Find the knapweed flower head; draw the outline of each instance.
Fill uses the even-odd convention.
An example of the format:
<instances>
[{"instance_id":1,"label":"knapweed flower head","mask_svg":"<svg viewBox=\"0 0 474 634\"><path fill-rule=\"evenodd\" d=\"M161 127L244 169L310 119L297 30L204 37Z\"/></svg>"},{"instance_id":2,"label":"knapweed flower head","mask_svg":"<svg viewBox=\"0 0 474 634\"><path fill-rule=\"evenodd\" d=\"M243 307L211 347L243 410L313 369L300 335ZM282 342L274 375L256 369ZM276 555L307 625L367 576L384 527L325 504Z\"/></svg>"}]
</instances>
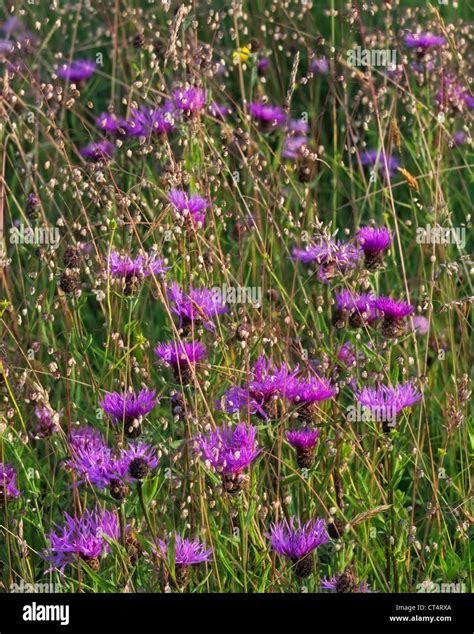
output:
<instances>
[{"instance_id":1,"label":"knapweed flower head","mask_svg":"<svg viewBox=\"0 0 474 634\"><path fill-rule=\"evenodd\" d=\"M378 311L383 314L384 318L381 330L383 336L387 338L395 338L403 335L406 329L405 323L404 319L414 311L414 308L407 302L399 300L395 300L389 297L379 297L375 302L375 306Z\"/></svg>"},{"instance_id":2,"label":"knapweed flower head","mask_svg":"<svg viewBox=\"0 0 474 634\"><path fill-rule=\"evenodd\" d=\"M455 77L447 74L443 73L439 90L436 99L440 107L446 109L448 108L455 112L462 112L465 108L470 109L474 109L474 98L467 87L457 81Z\"/></svg>"},{"instance_id":3,"label":"knapweed flower head","mask_svg":"<svg viewBox=\"0 0 474 634\"><path fill-rule=\"evenodd\" d=\"M274 365L272 361L260 355L251 373L252 378L242 387L233 386L226 391L221 399L216 402L217 409L223 409L228 413L234 413L246 407L251 414L257 414L264 419L268 418L268 405L270 401L283 396L291 378L296 376L298 369L291 371L286 364Z\"/></svg>"},{"instance_id":4,"label":"knapweed flower head","mask_svg":"<svg viewBox=\"0 0 474 634\"><path fill-rule=\"evenodd\" d=\"M140 427L142 419L145 416L154 408L157 403L156 394L154 390L144 388L137 394L130 391L123 394L115 392L107 393L104 398L99 404L102 408L111 418L114 423L118 423L123 422L126 435L130 437L134 437L140 433Z\"/></svg>"},{"instance_id":5,"label":"knapweed flower head","mask_svg":"<svg viewBox=\"0 0 474 634\"><path fill-rule=\"evenodd\" d=\"M106 537L112 540L118 540L120 535L119 523L116 513L98 508L94 510L86 510L82 516L75 518L64 512L65 522L64 527L58 527L58 532L51 532L49 536L50 548L44 559L52 562L52 569L57 568L63 573L66 566L75 562L79 558L83 560L93 569L97 571L100 566L99 558L104 554L110 552L110 548L107 542Z\"/></svg>"},{"instance_id":6,"label":"knapweed flower head","mask_svg":"<svg viewBox=\"0 0 474 634\"><path fill-rule=\"evenodd\" d=\"M280 107L260 102L254 102L250 104L250 112L253 118L262 123L265 127L274 128L284 126L287 120L287 116Z\"/></svg>"},{"instance_id":7,"label":"knapweed flower head","mask_svg":"<svg viewBox=\"0 0 474 634\"><path fill-rule=\"evenodd\" d=\"M148 137L152 134L156 134L163 135L174 131L176 127L175 122L175 118L173 109L170 105L166 105L160 108L150 108L142 105L137 109L132 109L129 118L122 126L128 135L137 137L144 136Z\"/></svg>"},{"instance_id":8,"label":"knapweed flower head","mask_svg":"<svg viewBox=\"0 0 474 634\"><path fill-rule=\"evenodd\" d=\"M196 289L190 286L189 293L185 293L175 282L167 290L167 295L170 301L174 304L171 311L178 316L180 321L180 326L187 325L194 321L201 321L206 329L210 330L214 330L215 326L212 321L217 315L222 314L228 311L228 307L210 290L206 288Z\"/></svg>"},{"instance_id":9,"label":"knapweed flower head","mask_svg":"<svg viewBox=\"0 0 474 634\"><path fill-rule=\"evenodd\" d=\"M199 362L206 358L207 354L207 350L203 344L197 341L189 342L183 342L179 340L171 342L162 343L157 346L154 351L157 356L163 361L173 366L186 365Z\"/></svg>"},{"instance_id":10,"label":"knapweed flower head","mask_svg":"<svg viewBox=\"0 0 474 634\"><path fill-rule=\"evenodd\" d=\"M402 319L411 314L415 310L411 305L404 301L398 301L393 299L389 297L380 297L375 301L376 308L384 314L389 316L395 319Z\"/></svg>"},{"instance_id":11,"label":"knapweed flower head","mask_svg":"<svg viewBox=\"0 0 474 634\"><path fill-rule=\"evenodd\" d=\"M195 450L201 459L206 462L217 472L223 475L233 476L239 474L249 466L259 453L256 440L257 428L252 425L248 426L244 423L240 423L234 427L224 424L207 434L198 435L195 439Z\"/></svg>"},{"instance_id":12,"label":"knapweed flower head","mask_svg":"<svg viewBox=\"0 0 474 634\"><path fill-rule=\"evenodd\" d=\"M362 153L360 158L362 166L370 166L376 168L386 177L387 173L391 178L395 175L400 163L396 157L384 154L382 150L373 149Z\"/></svg>"},{"instance_id":13,"label":"knapweed flower head","mask_svg":"<svg viewBox=\"0 0 474 634\"><path fill-rule=\"evenodd\" d=\"M268 70L270 67L271 63L269 58L267 57L263 57L258 60L257 65L257 73L261 76L265 75L265 74Z\"/></svg>"},{"instance_id":14,"label":"knapweed flower head","mask_svg":"<svg viewBox=\"0 0 474 634\"><path fill-rule=\"evenodd\" d=\"M105 442L101 433L92 427L84 426L82 427L73 428L69 434L68 438L70 447L72 452L82 450L86 448L100 448Z\"/></svg>"},{"instance_id":15,"label":"knapweed flower head","mask_svg":"<svg viewBox=\"0 0 474 634\"><path fill-rule=\"evenodd\" d=\"M94 73L97 67L96 63L90 60L75 60L70 63L63 64L57 71L57 75L62 78L72 82L80 82L89 79Z\"/></svg>"},{"instance_id":16,"label":"knapweed flower head","mask_svg":"<svg viewBox=\"0 0 474 634\"><path fill-rule=\"evenodd\" d=\"M102 490L109 486L112 480L123 477L126 471L121 466L114 458L112 450L107 444L104 437L100 433L94 434L92 429L89 435L91 442L76 442L74 436L70 437L70 444L71 458L66 463L68 467L72 469L79 478L75 485L79 485L85 483L91 484ZM82 435L81 440L86 440L86 434L83 430ZM81 428L85 430L88 428Z\"/></svg>"},{"instance_id":17,"label":"knapweed flower head","mask_svg":"<svg viewBox=\"0 0 474 634\"><path fill-rule=\"evenodd\" d=\"M429 320L425 317L421 315L413 316L413 323L414 329L416 334L421 336L427 334L429 330Z\"/></svg>"},{"instance_id":18,"label":"knapweed flower head","mask_svg":"<svg viewBox=\"0 0 474 634\"><path fill-rule=\"evenodd\" d=\"M205 222L205 210L209 207L209 203L207 199L197 194L190 195L184 191L176 189L171 189L168 194L168 199L180 216L189 217L195 226L203 226Z\"/></svg>"},{"instance_id":19,"label":"knapweed flower head","mask_svg":"<svg viewBox=\"0 0 474 634\"><path fill-rule=\"evenodd\" d=\"M321 588L332 592L343 593L370 593L369 585L365 581L359 582L352 567L350 567L342 573L329 579L324 578L320 580Z\"/></svg>"},{"instance_id":20,"label":"knapweed flower head","mask_svg":"<svg viewBox=\"0 0 474 634\"><path fill-rule=\"evenodd\" d=\"M80 150L80 154L85 158L93 162L97 162L102 160L106 160L111 158L117 149L113 143L105 139L98 142L93 142L89 144Z\"/></svg>"},{"instance_id":21,"label":"knapweed flower head","mask_svg":"<svg viewBox=\"0 0 474 634\"><path fill-rule=\"evenodd\" d=\"M300 469L310 469L314 463L314 451L320 434L318 430L305 425L303 428L290 430L286 432L286 437L289 444L296 449L297 455L297 464Z\"/></svg>"},{"instance_id":22,"label":"knapweed flower head","mask_svg":"<svg viewBox=\"0 0 474 634\"><path fill-rule=\"evenodd\" d=\"M6 500L19 497L20 491L16 487L16 473L14 467L8 464L0 463L0 506L3 506Z\"/></svg>"},{"instance_id":23,"label":"knapweed flower head","mask_svg":"<svg viewBox=\"0 0 474 634\"><path fill-rule=\"evenodd\" d=\"M388 431L396 425L396 417L403 409L414 406L422 397L412 382L407 382L403 384L398 384L394 387L382 384L377 387L364 387L360 392L356 393L356 400L370 411L374 419L382 422L384 431Z\"/></svg>"},{"instance_id":24,"label":"knapweed flower head","mask_svg":"<svg viewBox=\"0 0 474 634\"><path fill-rule=\"evenodd\" d=\"M116 134L119 130L123 122L123 121L114 114L106 112L102 112L96 119L96 124L100 129L112 134Z\"/></svg>"},{"instance_id":25,"label":"knapweed flower head","mask_svg":"<svg viewBox=\"0 0 474 634\"><path fill-rule=\"evenodd\" d=\"M405 36L405 43L407 47L412 48L423 49L425 50L429 48L436 47L444 45L446 41L445 37L432 34L428 33L410 33Z\"/></svg>"},{"instance_id":26,"label":"knapweed flower head","mask_svg":"<svg viewBox=\"0 0 474 634\"><path fill-rule=\"evenodd\" d=\"M284 388L283 394L286 399L296 404L301 403L312 403L330 399L335 396L336 390L331 385L329 380L315 375L305 378L291 376Z\"/></svg>"},{"instance_id":27,"label":"knapweed flower head","mask_svg":"<svg viewBox=\"0 0 474 634\"><path fill-rule=\"evenodd\" d=\"M326 74L329 69L329 63L327 58L323 56L317 57L311 59L309 66L310 71L315 74Z\"/></svg>"},{"instance_id":28,"label":"knapweed flower head","mask_svg":"<svg viewBox=\"0 0 474 634\"><path fill-rule=\"evenodd\" d=\"M286 136L282 150L282 158L295 159L302 155L303 151L307 144L308 140L306 136L299 135L301 136Z\"/></svg>"},{"instance_id":29,"label":"knapweed flower head","mask_svg":"<svg viewBox=\"0 0 474 634\"><path fill-rule=\"evenodd\" d=\"M212 549L207 547L197 539L191 540L184 538L178 533L174 533L168 540L168 543L161 539L157 541L157 550L154 549L153 552L157 559L162 558L166 560L174 560L174 578L170 580L172 584L181 589L190 581L190 566L209 561L212 554Z\"/></svg>"},{"instance_id":30,"label":"knapweed flower head","mask_svg":"<svg viewBox=\"0 0 474 634\"><path fill-rule=\"evenodd\" d=\"M313 563L311 555L315 549L329 541L329 537L326 528L325 520L317 519L310 520L303 524L299 518L291 517L292 518L280 521L271 525L269 534L271 547L279 554L292 560L295 565L295 575L303 577L307 576L312 572Z\"/></svg>"},{"instance_id":31,"label":"knapweed flower head","mask_svg":"<svg viewBox=\"0 0 474 634\"><path fill-rule=\"evenodd\" d=\"M308 427L304 427L300 429L290 430L286 432L286 437L290 445L298 449L312 449L316 446L320 433L317 429L313 429Z\"/></svg>"},{"instance_id":32,"label":"knapweed flower head","mask_svg":"<svg viewBox=\"0 0 474 634\"><path fill-rule=\"evenodd\" d=\"M133 259L129 256L124 255L112 250L109 256L108 265L111 276L119 278L140 278L152 275L163 275L170 267L165 266L165 259L157 258L155 253L145 256L139 255Z\"/></svg>"},{"instance_id":33,"label":"knapweed flower head","mask_svg":"<svg viewBox=\"0 0 474 634\"><path fill-rule=\"evenodd\" d=\"M178 534L174 534L174 561L176 566L187 566L199 564L210 560L212 553L212 548L206 548L206 545L197 540L190 540L182 537ZM168 544L163 540L158 540L159 550L159 554L166 559L168 555Z\"/></svg>"},{"instance_id":34,"label":"knapweed flower head","mask_svg":"<svg viewBox=\"0 0 474 634\"><path fill-rule=\"evenodd\" d=\"M390 231L385 227L380 227L366 226L359 229L357 233L359 243L365 255L375 255L389 248L392 242L392 236Z\"/></svg>"},{"instance_id":35,"label":"knapweed flower head","mask_svg":"<svg viewBox=\"0 0 474 634\"><path fill-rule=\"evenodd\" d=\"M202 88L194 86L189 87L184 89L180 89L173 92L174 103L177 109L187 114L193 115L204 109L206 105L207 97L206 91Z\"/></svg>"},{"instance_id":36,"label":"knapweed flower head","mask_svg":"<svg viewBox=\"0 0 474 634\"><path fill-rule=\"evenodd\" d=\"M123 468L133 480L142 480L153 470L158 466L159 460L153 447L147 443L141 442L136 442L130 444L127 448L122 450L120 457L120 463Z\"/></svg>"},{"instance_id":37,"label":"knapweed flower head","mask_svg":"<svg viewBox=\"0 0 474 634\"><path fill-rule=\"evenodd\" d=\"M59 431L60 431L60 422L61 412L55 412L48 404L36 405L34 412L37 419L37 422L34 429L34 435L38 438L46 438Z\"/></svg>"},{"instance_id":38,"label":"knapweed flower head","mask_svg":"<svg viewBox=\"0 0 474 634\"><path fill-rule=\"evenodd\" d=\"M354 327L359 327L372 322L377 318L375 307L376 297L371 293L364 293L360 294L345 289L335 293L336 307L336 316L341 316L348 315L350 325Z\"/></svg>"},{"instance_id":39,"label":"knapweed flower head","mask_svg":"<svg viewBox=\"0 0 474 634\"><path fill-rule=\"evenodd\" d=\"M212 101L209 107L209 110L212 116L220 119L224 119L233 112L232 111L231 108L223 104L220 104L214 101Z\"/></svg>"},{"instance_id":40,"label":"knapweed flower head","mask_svg":"<svg viewBox=\"0 0 474 634\"><path fill-rule=\"evenodd\" d=\"M320 265L318 276L321 282L328 283L335 276L355 268L360 257L360 248L349 242L343 242L337 241L332 238L325 238L321 237L317 242L313 242L305 249L293 248L293 258L304 263L315 262Z\"/></svg>"}]
</instances>

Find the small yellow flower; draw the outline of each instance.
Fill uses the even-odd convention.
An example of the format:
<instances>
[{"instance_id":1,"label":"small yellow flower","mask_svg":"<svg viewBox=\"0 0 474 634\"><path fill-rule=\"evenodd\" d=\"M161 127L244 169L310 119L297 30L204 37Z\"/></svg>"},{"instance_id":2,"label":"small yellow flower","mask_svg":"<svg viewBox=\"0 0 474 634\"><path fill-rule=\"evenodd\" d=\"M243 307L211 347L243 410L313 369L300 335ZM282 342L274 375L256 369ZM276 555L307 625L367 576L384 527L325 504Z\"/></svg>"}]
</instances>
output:
<instances>
[{"instance_id":1,"label":"small yellow flower","mask_svg":"<svg viewBox=\"0 0 474 634\"><path fill-rule=\"evenodd\" d=\"M239 61L243 63L247 61L251 55L251 51L248 47L244 46L244 47L239 48L234 52L233 59L234 63L237 63Z\"/></svg>"}]
</instances>

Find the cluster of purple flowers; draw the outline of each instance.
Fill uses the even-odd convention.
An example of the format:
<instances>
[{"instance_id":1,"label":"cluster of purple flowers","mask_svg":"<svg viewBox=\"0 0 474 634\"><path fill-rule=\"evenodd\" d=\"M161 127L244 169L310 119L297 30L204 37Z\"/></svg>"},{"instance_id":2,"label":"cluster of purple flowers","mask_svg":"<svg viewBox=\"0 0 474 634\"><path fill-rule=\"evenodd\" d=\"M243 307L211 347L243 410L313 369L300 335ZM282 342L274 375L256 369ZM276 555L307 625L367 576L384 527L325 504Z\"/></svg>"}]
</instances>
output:
<instances>
[{"instance_id":1,"label":"cluster of purple flowers","mask_svg":"<svg viewBox=\"0 0 474 634\"><path fill-rule=\"evenodd\" d=\"M118 452L114 452L108 445L101 433L86 427L71 431L69 438L69 444L71 457L66 463L80 479L77 483L78 485L84 482L91 484L102 490L109 486L112 497L121 500L128 493L127 483L134 482L144 479L150 472L158 466L158 459L154 449L146 443L140 442L132 442L127 448L123 448Z\"/></svg>"},{"instance_id":2,"label":"cluster of purple flowers","mask_svg":"<svg viewBox=\"0 0 474 634\"><path fill-rule=\"evenodd\" d=\"M300 405L309 404L331 398L335 395L335 391L326 379L313 375L308 378L298 376L299 372L299 366L291 371L285 363L278 367L261 355L257 361L252 371L252 377L243 387L233 386L226 391L221 399L216 402L216 408L223 409L230 415L246 407L251 414L257 414L260 418L268 419L271 412L270 404L278 398L285 398L291 403Z\"/></svg>"}]
</instances>

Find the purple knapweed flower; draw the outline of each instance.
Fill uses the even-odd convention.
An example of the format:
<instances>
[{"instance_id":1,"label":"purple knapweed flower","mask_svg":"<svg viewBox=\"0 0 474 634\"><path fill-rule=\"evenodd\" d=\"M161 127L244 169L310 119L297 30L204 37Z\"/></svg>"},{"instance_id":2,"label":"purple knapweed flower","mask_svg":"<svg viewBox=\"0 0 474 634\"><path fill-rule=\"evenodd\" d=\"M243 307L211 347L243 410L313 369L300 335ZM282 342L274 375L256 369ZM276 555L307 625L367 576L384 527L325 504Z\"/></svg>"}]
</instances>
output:
<instances>
[{"instance_id":1,"label":"purple knapweed flower","mask_svg":"<svg viewBox=\"0 0 474 634\"><path fill-rule=\"evenodd\" d=\"M330 399L335 396L336 391L331 385L329 380L313 375L308 378L301 379L294 376L291 376L283 390L284 397L288 400L294 403L312 403Z\"/></svg>"},{"instance_id":2,"label":"purple knapweed flower","mask_svg":"<svg viewBox=\"0 0 474 634\"><path fill-rule=\"evenodd\" d=\"M119 254L115 251L111 251L108 261L108 265L111 277L118 278L122 281L123 290L125 295L132 295L137 291L143 278L153 275L163 275L171 267L165 266L165 260L161 258L157 258L155 253L144 256L140 255L133 259L128 256Z\"/></svg>"},{"instance_id":3,"label":"purple knapweed flower","mask_svg":"<svg viewBox=\"0 0 474 634\"><path fill-rule=\"evenodd\" d=\"M185 385L189 384L192 379L192 371L190 366L199 362L206 358L207 351L203 344L197 341L190 342L172 341L173 342L161 343L155 348L154 352L163 362L167 363L173 367L177 382L181 382Z\"/></svg>"},{"instance_id":4,"label":"purple knapweed flower","mask_svg":"<svg viewBox=\"0 0 474 634\"><path fill-rule=\"evenodd\" d=\"M155 391L144 388L136 395L131 391L124 394L120 394L116 392L107 393L104 398L99 404L104 411L109 415L115 424L123 422L125 434L131 438L137 437L141 431L141 421L155 406L157 402Z\"/></svg>"},{"instance_id":5,"label":"purple knapweed flower","mask_svg":"<svg viewBox=\"0 0 474 634\"><path fill-rule=\"evenodd\" d=\"M375 307L375 296L371 293L364 293L360 294L345 289L335 293L336 304L333 319L333 323L345 322L345 318L348 317L350 325L355 328L362 327L373 322L377 318Z\"/></svg>"},{"instance_id":6,"label":"purple knapweed flower","mask_svg":"<svg viewBox=\"0 0 474 634\"><path fill-rule=\"evenodd\" d=\"M356 362L356 355L354 350L354 346L349 342L345 342L340 348L337 356L338 360L348 366L353 366Z\"/></svg>"},{"instance_id":7,"label":"purple knapweed flower","mask_svg":"<svg viewBox=\"0 0 474 634\"><path fill-rule=\"evenodd\" d=\"M405 43L407 47L421 49L425 51L429 48L445 45L446 41L445 37L431 34L427 33L415 33L417 34L410 33L405 36Z\"/></svg>"},{"instance_id":8,"label":"purple knapweed flower","mask_svg":"<svg viewBox=\"0 0 474 634\"><path fill-rule=\"evenodd\" d=\"M209 201L197 194L190 195L183 191L173 188L168 193L168 199L180 216L186 217L190 218L194 226L200 227L204 226L205 220L205 215L204 211L209 207Z\"/></svg>"},{"instance_id":9,"label":"purple knapweed flower","mask_svg":"<svg viewBox=\"0 0 474 634\"><path fill-rule=\"evenodd\" d=\"M207 94L205 90L199 87L191 86L187 88L174 91L173 94L174 101L176 108L188 115L195 115L205 108L207 99Z\"/></svg>"},{"instance_id":10,"label":"purple knapweed flower","mask_svg":"<svg viewBox=\"0 0 474 634\"><path fill-rule=\"evenodd\" d=\"M100 129L112 134L116 134L119 130L124 121L118 118L115 114L108 113L106 112L102 112L99 117L96 118L96 124Z\"/></svg>"},{"instance_id":11,"label":"purple knapweed flower","mask_svg":"<svg viewBox=\"0 0 474 634\"><path fill-rule=\"evenodd\" d=\"M360 249L350 242L343 242L337 241L331 238L322 239L317 243L311 243L305 250L294 248L292 254L293 259L306 263L314 261L320 265L318 273L318 279L324 283L327 283L336 276L344 273L354 268L357 264L361 253Z\"/></svg>"},{"instance_id":12,"label":"purple knapweed flower","mask_svg":"<svg viewBox=\"0 0 474 634\"><path fill-rule=\"evenodd\" d=\"M47 403L42 405L37 405L34 411L35 415L38 420L34 430L35 437L40 438L46 438L57 432L61 429L59 424L61 412L55 412Z\"/></svg>"},{"instance_id":13,"label":"purple knapweed flower","mask_svg":"<svg viewBox=\"0 0 474 634\"><path fill-rule=\"evenodd\" d=\"M233 112L232 111L231 108L223 104L220 104L214 101L212 101L209 107L209 112L210 110L211 115L217 118L224 119Z\"/></svg>"},{"instance_id":14,"label":"purple knapweed flower","mask_svg":"<svg viewBox=\"0 0 474 634\"><path fill-rule=\"evenodd\" d=\"M81 156L93 162L96 162L109 159L111 158L117 149L114 143L104 139L98 142L93 142L87 145L83 148L80 151Z\"/></svg>"},{"instance_id":15,"label":"purple knapweed flower","mask_svg":"<svg viewBox=\"0 0 474 634\"><path fill-rule=\"evenodd\" d=\"M130 443L128 448L122 450L120 457L120 462L129 475L134 480L142 480L154 469L158 466L159 460L153 447L148 444L142 442Z\"/></svg>"},{"instance_id":16,"label":"purple knapweed flower","mask_svg":"<svg viewBox=\"0 0 474 634\"><path fill-rule=\"evenodd\" d=\"M205 562L209 560L213 552L211 548L207 549L206 546L197 540L190 540L183 538L178 534L175 534L174 539L174 559L175 565L184 566L194 565ZM159 540L159 545L162 557L167 557L168 549L166 542Z\"/></svg>"},{"instance_id":17,"label":"purple knapweed flower","mask_svg":"<svg viewBox=\"0 0 474 634\"><path fill-rule=\"evenodd\" d=\"M454 112L462 112L465 108L470 109L474 108L474 97L470 95L469 89L457 81L454 77L443 73L440 86L436 99L441 108L449 108Z\"/></svg>"},{"instance_id":18,"label":"purple knapweed flower","mask_svg":"<svg viewBox=\"0 0 474 634\"><path fill-rule=\"evenodd\" d=\"M137 109L132 109L129 117L126 122L122 126L127 134L131 136L149 136L152 134L164 135L175 130L175 120L173 112L168 108L148 108L142 105Z\"/></svg>"},{"instance_id":19,"label":"purple knapweed flower","mask_svg":"<svg viewBox=\"0 0 474 634\"><path fill-rule=\"evenodd\" d=\"M308 469L312 467L314 463L314 451L320 434L319 430L305 426L299 429L290 430L286 432L286 437L289 444L295 448L297 453L297 464L300 469Z\"/></svg>"},{"instance_id":20,"label":"purple knapweed flower","mask_svg":"<svg viewBox=\"0 0 474 634\"><path fill-rule=\"evenodd\" d=\"M83 431L85 442L81 442L77 444L74 437L70 437L70 446L71 458L65 463L80 479L76 483L77 486L85 482L95 486L100 490L104 490L114 479L123 478L126 472L114 458L111 448L107 444L104 437L99 433L95 434L91 428L88 442L85 434Z\"/></svg>"},{"instance_id":21,"label":"purple knapweed flower","mask_svg":"<svg viewBox=\"0 0 474 634\"><path fill-rule=\"evenodd\" d=\"M168 559L170 546L174 552L171 556L174 560L174 579L171 580L178 588L182 588L190 581L190 571L189 566L198 564L209 561L213 552L212 548L208 548L198 540L189 540L176 533L171 537L171 545L162 540L158 540L158 550L153 551L156 556Z\"/></svg>"},{"instance_id":22,"label":"purple knapweed flower","mask_svg":"<svg viewBox=\"0 0 474 634\"><path fill-rule=\"evenodd\" d=\"M366 268L370 271L376 271L383 267L383 251L389 248L392 242L392 236L390 231L385 227L380 227L366 226L359 229L357 233L358 241L364 253Z\"/></svg>"},{"instance_id":23,"label":"purple knapweed flower","mask_svg":"<svg viewBox=\"0 0 474 634\"><path fill-rule=\"evenodd\" d=\"M463 131L458 131L454 133L452 138L454 146L459 146L465 144L468 140L469 138L467 134Z\"/></svg>"},{"instance_id":24,"label":"purple knapweed flower","mask_svg":"<svg viewBox=\"0 0 474 634\"><path fill-rule=\"evenodd\" d=\"M254 102L250 104L250 112L253 118L260 122L264 128L274 128L284 126L287 120L287 116L280 107L260 102Z\"/></svg>"},{"instance_id":25,"label":"purple knapweed flower","mask_svg":"<svg viewBox=\"0 0 474 634\"><path fill-rule=\"evenodd\" d=\"M263 57L258 60L257 65L257 73L261 76L265 75L269 68L271 63L269 58L265 57Z\"/></svg>"},{"instance_id":26,"label":"purple knapweed flower","mask_svg":"<svg viewBox=\"0 0 474 634\"><path fill-rule=\"evenodd\" d=\"M63 573L66 566L80 559L87 563L96 573L100 567L100 557L111 551L105 537L114 540L118 540L120 536L120 531L118 519L116 513L98 508L93 511L86 510L82 516L75 518L65 512L65 525L56 532L51 532L48 537L50 541L50 549L44 557L47 561L51 561L53 565L51 569L57 568Z\"/></svg>"},{"instance_id":27,"label":"purple knapweed flower","mask_svg":"<svg viewBox=\"0 0 474 634\"><path fill-rule=\"evenodd\" d=\"M307 577L313 572L313 553L316 548L329 541L329 537L327 533L325 521L320 519L310 520L303 525L299 518L292 517L291 519L282 521L275 523L270 526L270 541L272 549L281 555L290 559L295 565L294 572L299 577Z\"/></svg>"},{"instance_id":28,"label":"purple knapweed flower","mask_svg":"<svg viewBox=\"0 0 474 634\"><path fill-rule=\"evenodd\" d=\"M405 323L404 319L414 311L414 309L411 305L404 301L398 301L388 297L380 297L375 302L376 309L382 313L384 317L381 330L382 334L387 338L395 338L402 335L405 331Z\"/></svg>"},{"instance_id":29,"label":"purple knapweed flower","mask_svg":"<svg viewBox=\"0 0 474 634\"><path fill-rule=\"evenodd\" d=\"M303 149L306 147L308 140L306 136L286 136L282 150L282 158L295 159L303 154Z\"/></svg>"},{"instance_id":30,"label":"purple knapweed flower","mask_svg":"<svg viewBox=\"0 0 474 634\"><path fill-rule=\"evenodd\" d=\"M180 326L189 329L193 321L201 321L206 329L210 330L214 330L215 326L212 321L217 315L225 313L229 310L227 306L223 304L220 297L212 291L206 288L196 289L190 286L189 293L185 293L175 282L167 290L167 295L169 299L174 305L171 311L179 317Z\"/></svg>"},{"instance_id":31,"label":"purple knapweed flower","mask_svg":"<svg viewBox=\"0 0 474 634\"><path fill-rule=\"evenodd\" d=\"M172 342L159 344L155 349L155 354L163 360L171 365L179 365L199 362L207 356L206 348L199 342L190 342L174 341Z\"/></svg>"},{"instance_id":32,"label":"purple knapweed flower","mask_svg":"<svg viewBox=\"0 0 474 634\"><path fill-rule=\"evenodd\" d=\"M329 64L327 58L323 56L317 58L313 58L310 62L309 67L310 71L315 74L326 74L329 69Z\"/></svg>"},{"instance_id":33,"label":"purple knapweed flower","mask_svg":"<svg viewBox=\"0 0 474 634\"><path fill-rule=\"evenodd\" d=\"M350 567L342 573L329 579L324 578L320 580L321 588L324 589L339 593L370 593L369 585L364 581L360 582L357 578L353 569Z\"/></svg>"},{"instance_id":34,"label":"purple knapweed flower","mask_svg":"<svg viewBox=\"0 0 474 634\"><path fill-rule=\"evenodd\" d=\"M408 382L403 384L398 384L394 387L388 386L382 384L375 388L365 387L355 395L357 401L370 412L372 419L378 421L382 421L383 429L386 433L395 426L397 415L404 409L412 406L422 398L421 394L417 390L412 382Z\"/></svg>"},{"instance_id":35,"label":"purple knapweed flower","mask_svg":"<svg viewBox=\"0 0 474 634\"><path fill-rule=\"evenodd\" d=\"M207 435L203 434L195 438L195 450L198 456L222 477L224 490L232 494L239 492L247 481L246 475L242 473L259 454L256 440L257 428L253 426L248 426L244 423L238 423L234 429L226 423L212 431Z\"/></svg>"},{"instance_id":36,"label":"purple knapweed flower","mask_svg":"<svg viewBox=\"0 0 474 634\"><path fill-rule=\"evenodd\" d=\"M385 155L386 163L386 167L385 165L384 154L382 150L377 150L373 149L362 153L360 157L361 163L364 166L369 166L378 169L385 178L387 177L387 173L390 177L394 177L399 166L399 162L397 157Z\"/></svg>"},{"instance_id":37,"label":"purple knapweed flower","mask_svg":"<svg viewBox=\"0 0 474 634\"><path fill-rule=\"evenodd\" d=\"M76 82L87 80L93 75L97 67L95 62L88 60L76 60L69 63L65 63L58 69L56 74L60 77L69 81Z\"/></svg>"},{"instance_id":38,"label":"purple knapweed flower","mask_svg":"<svg viewBox=\"0 0 474 634\"><path fill-rule=\"evenodd\" d=\"M413 324L416 335L426 335L429 330L429 320L425 317L421 315L413 316Z\"/></svg>"},{"instance_id":39,"label":"purple knapweed flower","mask_svg":"<svg viewBox=\"0 0 474 634\"><path fill-rule=\"evenodd\" d=\"M251 414L257 414L260 418L269 419L269 406L272 401L284 395L286 387L291 378L297 375L298 367L291 372L285 363L280 366L274 365L272 361L267 360L264 356L260 356L257 361L252 371L252 378L242 387L233 386L226 391L221 399L216 402L217 409L223 409L228 413L234 413L246 407Z\"/></svg>"},{"instance_id":40,"label":"purple knapweed flower","mask_svg":"<svg viewBox=\"0 0 474 634\"><path fill-rule=\"evenodd\" d=\"M100 448L105 442L101 433L97 430L87 426L81 427L73 428L69 434L68 438L70 446L72 452L82 450L89 447L96 448Z\"/></svg>"},{"instance_id":41,"label":"purple knapweed flower","mask_svg":"<svg viewBox=\"0 0 474 634\"><path fill-rule=\"evenodd\" d=\"M9 16L5 21L0 28L7 36L24 33L25 31L25 26L20 18L16 16Z\"/></svg>"},{"instance_id":42,"label":"purple knapweed flower","mask_svg":"<svg viewBox=\"0 0 474 634\"><path fill-rule=\"evenodd\" d=\"M12 54L15 50L15 45L13 41L6 39L0 39L0 56L4 56L5 57L8 55Z\"/></svg>"},{"instance_id":43,"label":"purple knapweed flower","mask_svg":"<svg viewBox=\"0 0 474 634\"><path fill-rule=\"evenodd\" d=\"M16 487L16 473L14 467L8 464L0 463L0 507L4 506L7 500L19 497L20 491Z\"/></svg>"}]
</instances>

